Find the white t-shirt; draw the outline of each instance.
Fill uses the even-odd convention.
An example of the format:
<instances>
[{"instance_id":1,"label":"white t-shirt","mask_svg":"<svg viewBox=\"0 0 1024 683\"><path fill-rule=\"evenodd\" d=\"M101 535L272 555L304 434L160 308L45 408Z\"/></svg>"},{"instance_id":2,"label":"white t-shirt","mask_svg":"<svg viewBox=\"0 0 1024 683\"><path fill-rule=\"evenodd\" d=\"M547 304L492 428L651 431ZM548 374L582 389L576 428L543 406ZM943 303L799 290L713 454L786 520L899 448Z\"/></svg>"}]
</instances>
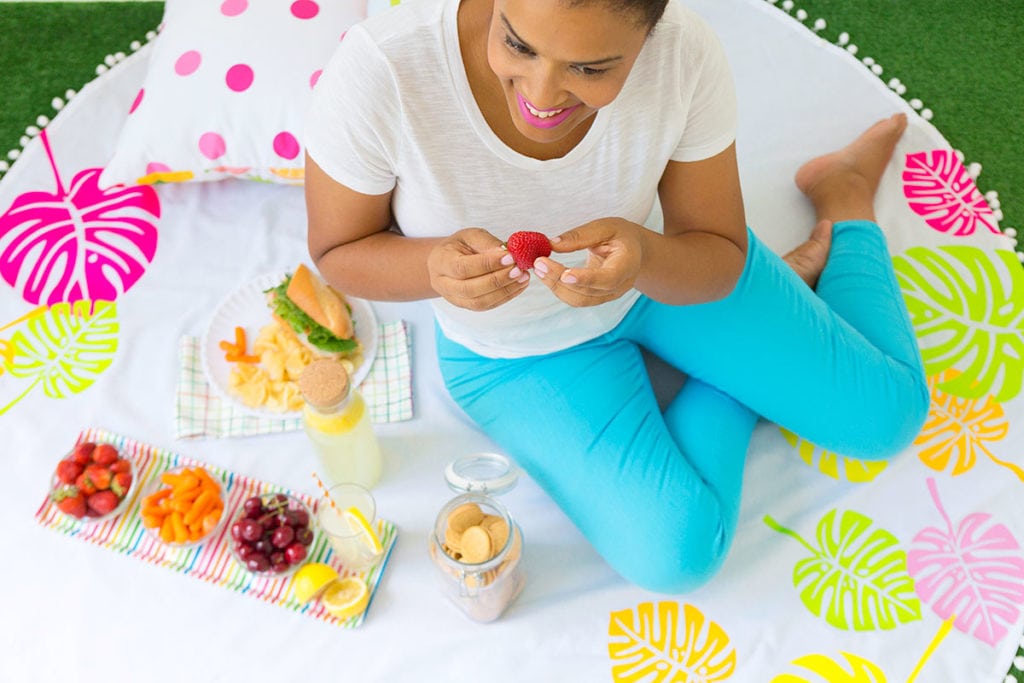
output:
<instances>
[{"instance_id":1,"label":"white t-shirt","mask_svg":"<svg viewBox=\"0 0 1024 683\"><path fill-rule=\"evenodd\" d=\"M710 157L730 146L736 134L736 103L731 74L722 47L706 22L674 0L646 42L618 98L600 110L583 140L564 157L541 161L512 151L491 131L472 96L459 49L457 29L458 0L411 0L351 28L317 82L306 128L306 150L332 179L366 195L391 192L395 222L407 237L446 236L466 227L482 227L503 241L516 230L536 230L552 236L597 218L617 216L661 230L651 218L659 181L668 160L693 161ZM610 303L584 308L568 307L535 278L521 295L491 311L475 312L457 307L440 298L432 300L439 325L447 337L484 356L510 358L546 353L570 347L605 333L619 323L639 295L635 290ZM553 255L569 267L584 264L586 252Z\"/></svg>"}]
</instances>

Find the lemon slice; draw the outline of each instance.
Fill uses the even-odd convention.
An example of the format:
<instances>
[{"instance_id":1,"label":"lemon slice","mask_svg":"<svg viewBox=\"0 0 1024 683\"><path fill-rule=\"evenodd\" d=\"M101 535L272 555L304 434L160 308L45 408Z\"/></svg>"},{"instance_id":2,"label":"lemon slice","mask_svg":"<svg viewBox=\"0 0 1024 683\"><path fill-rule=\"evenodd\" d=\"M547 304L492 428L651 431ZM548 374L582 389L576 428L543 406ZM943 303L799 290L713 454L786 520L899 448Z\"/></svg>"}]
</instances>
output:
<instances>
[{"instance_id":1,"label":"lemon slice","mask_svg":"<svg viewBox=\"0 0 1024 683\"><path fill-rule=\"evenodd\" d=\"M296 573L293 580L293 590L296 600L303 604L312 600L324 590L329 584L337 579L339 575L333 567L322 563L308 563L300 568Z\"/></svg>"},{"instance_id":2,"label":"lemon slice","mask_svg":"<svg viewBox=\"0 0 1024 683\"><path fill-rule=\"evenodd\" d=\"M358 508L354 507L350 507L344 513L346 520L353 530L360 535L361 539L372 552L376 556L384 551L380 540L368 521Z\"/></svg>"},{"instance_id":3,"label":"lemon slice","mask_svg":"<svg viewBox=\"0 0 1024 683\"><path fill-rule=\"evenodd\" d=\"M321 601L325 609L333 616L339 619L346 619L361 614L367 607L370 595L366 583L360 578L353 576L331 580L322 594Z\"/></svg>"}]
</instances>

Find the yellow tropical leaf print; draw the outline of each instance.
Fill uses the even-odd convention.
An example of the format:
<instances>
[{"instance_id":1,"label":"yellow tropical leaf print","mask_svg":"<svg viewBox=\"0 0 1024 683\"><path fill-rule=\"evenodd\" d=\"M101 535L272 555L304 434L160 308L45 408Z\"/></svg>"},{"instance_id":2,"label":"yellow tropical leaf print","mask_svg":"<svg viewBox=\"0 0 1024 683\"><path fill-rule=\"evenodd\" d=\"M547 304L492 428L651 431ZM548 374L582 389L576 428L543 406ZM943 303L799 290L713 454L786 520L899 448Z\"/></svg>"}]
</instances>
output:
<instances>
[{"instance_id":1,"label":"yellow tropical leaf print","mask_svg":"<svg viewBox=\"0 0 1024 683\"><path fill-rule=\"evenodd\" d=\"M811 654L798 658L791 663L815 675L811 679L802 673L798 675L790 673L780 674L771 679L771 683L886 683L885 673L876 664L860 656L845 652L841 652L842 657L846 660L848 667L822 654ZM905 683L913 683L952 628L957 615L952 615L943 622L925 649L913 670Z\"/></svg>"},{"instance_id":2,"label":"yellow tropical leaf print","mask_svg":"<svg viewBox=\"0 0 1024 683\"><path fill-rule=\"evenodd\" d=\"M611 613L609 627L609 655L613 661L612 678L618 683L709 683L725 680L731 676L736 666L736 656L727 634L718 624L707 619L699 609L689 604L682 605L682 616L679 603L672 601L640 603L635 610L628 609Z\"/></svg>"},{"instance_id":3,"label":"yellow tropical leaf print","mask_svg":"<svg viewBox=\"0 0 1024 683\"><path fill-rule=\"evenodd\" d=\"M950 369L928 378L931 395L931 404L928 417L913 445L924 446L919 452L919 457L924 464L936 471L944 471L948 468L952 476L960 475L972 469L980 452L994 462L1013 471L1018 478L1024 481L1024 471L1017 465L997 459L988 449L985 443L1002 440L1008 434L1009 424L1002 406L990 395L983 398L967 398L945 393L940 388L960 375L958 370Z\"/></svg>"},{"instance_id":4,"label":"yellow tropical leaf print","mask_svg":"<svg viewBox=\"0 0 1024 683\"><path fill-rule=\"evenodd\" d=\"M802 674L782 674L772 679L770 683L886 683L887 680L883 671L874 663L862 657L846 652L841 652L842 657L846 660L847 667L822 654L807 655L794 660L793 664L809 671L814 677L806 677Z\"/></svg>"},{"instance_id":5,"label":"yellow tropical leaf print","mask_svg":"<svg viewBox=\"0 0 1024 683\"><path fill-rule=\"evenodd\" d=\"M834 479L841 479L854 483L868 483L875 479L887 466L887 461L868 461L842 456L830 451L819 448L814 444L781 427L780 431L789 444L797 448L798 454L807 465L817 468L821 473Z\"/></svg>"}]
</instances>

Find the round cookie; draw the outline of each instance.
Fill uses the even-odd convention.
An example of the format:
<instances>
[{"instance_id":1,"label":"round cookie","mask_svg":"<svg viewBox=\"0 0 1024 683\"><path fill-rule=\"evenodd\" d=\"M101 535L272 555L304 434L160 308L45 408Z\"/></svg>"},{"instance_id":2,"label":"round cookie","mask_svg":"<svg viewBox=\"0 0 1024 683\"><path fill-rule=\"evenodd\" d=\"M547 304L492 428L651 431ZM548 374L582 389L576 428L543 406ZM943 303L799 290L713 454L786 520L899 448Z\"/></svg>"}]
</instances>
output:
<instances>
[{"instance_id":1,"label":"round cookie","mask_svg":"<svg viewBox=\"0 0 1024 683\"><path fill-rule=\"evenodd\" d=\"M447 522L447 530L455 533L460 534L468 528L479 524L484 519L484 514L476 503L466 503L457 507L448 515Z\"/></svg>"},{"instance_id":2,"label":"round cookie","mask_svg":"<svg viewBox=\"0 0 1024 683\"><path fill-rule=\"evenodd\" d=\"M487 532L491 539L493 552L497 553L504 548L508 540L509 534L509 527L505 520L501 517L494 515L488 515L484 519L481 525Z\"/></svg>"},{"instance_id":3,"label":"round cookie","mask_svg":"<svg viewBox=\"0 0 1024 683\"><path fill-rule=\"evenodd\" d=\"M468 563L475 564L487 561L493 557L493 553L491 537L485 529L479 526L471 526L462 533L461 542L462 561Z\"/></svg>"}]
</instances>

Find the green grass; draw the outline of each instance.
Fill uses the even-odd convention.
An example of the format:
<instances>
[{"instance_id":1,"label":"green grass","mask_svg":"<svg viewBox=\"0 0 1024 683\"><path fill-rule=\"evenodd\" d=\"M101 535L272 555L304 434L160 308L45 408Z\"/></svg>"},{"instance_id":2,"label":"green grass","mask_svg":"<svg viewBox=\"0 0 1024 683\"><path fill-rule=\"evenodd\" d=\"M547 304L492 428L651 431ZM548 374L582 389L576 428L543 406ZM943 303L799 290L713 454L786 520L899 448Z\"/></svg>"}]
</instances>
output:
<instances>
[{"instance_id":1,"label":"green grass","mask_svg":"<svg viewBox=\"0 0 1024 683\"><path fill-rule=\"evenodd\" d=\"M8 150L19 147L19 140L41 114L51 118L55 113L51 104L54 97L63 97L67 89L77 90L96 77L96 68L106 56L118 52L131 53L130 45L133 40L144 42L146 32L155 28L162 17L163 2L72 3L0 2L0 84L4 93L0 110L0 158L5 157Z\"/></svg>"},{"instance_id":2,"label":"green grass","mask_svg":"<svg viewBox=\"0 0 1024 683\"><path fill-rule=\"evenodd\" d=\"M918 98L935 113L932 121L954 148L963 152L967 162L981 163L983 170L977 184L982 191L997 190L1004 216L1003 225L1024 229L1024 79L1024 52L1019 27L1024 25L1024 2L1016 0L797 0L795 8L808 11L808 26L819 16L829 23L821 35L834 42L843 30L859 48L858 57L872 57L885 69L882 79L899 78L908 88L905 98ZM158 26L163 10L163 2L0 2L0 79L5 95L0 111L0 157L13 148L39 115L53 116L51 100L96 78L95 68L109 53L130 52L130 44Z\"/></svg>"},{"instance_id":3,"label":"green grass","mask_svg":"<svg viewBox=\"0 0 1024 683\"><path fill-rule=\"evenodd\" d=\"M1024 41L1024 3L1019 0L797 0L796 5L809 13L808 26L820 17L829 25L820 35L834 42L843 31L858 48L857 57L872 57L884 70L881 79L898 78L907 88L905 99L918 98L935 113L932 122L955 149L964 153L966 163L980 163L983 169L977 183L981 192L997 191L1004 216L1002 227L1013 226L1024 233Z\"/></svg>"}]
</instances>

